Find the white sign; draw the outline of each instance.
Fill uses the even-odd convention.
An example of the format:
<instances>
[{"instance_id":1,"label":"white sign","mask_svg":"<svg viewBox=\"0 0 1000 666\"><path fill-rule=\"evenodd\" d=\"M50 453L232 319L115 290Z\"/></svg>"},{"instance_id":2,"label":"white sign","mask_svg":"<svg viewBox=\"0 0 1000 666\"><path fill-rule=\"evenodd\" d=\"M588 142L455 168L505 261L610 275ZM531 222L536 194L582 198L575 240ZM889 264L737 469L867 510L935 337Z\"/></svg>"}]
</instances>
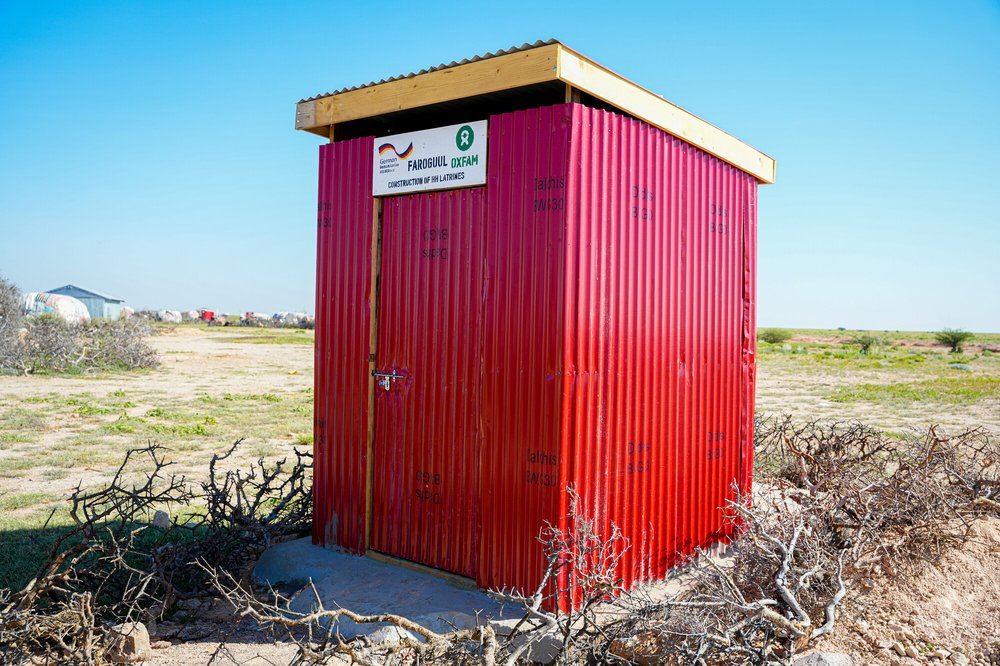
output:
<instances>
[{"instance_id":1,"label":"white sign","mask_svg":"<svg viewBox=\"0 0 1000 666\"><path fill-rule=\"evenodd\" d=\"M473 122L384 137L375 139L373 161L373 196L380 196L481 185L486 183L487 120Z\"/></svg>"}]
</instances>

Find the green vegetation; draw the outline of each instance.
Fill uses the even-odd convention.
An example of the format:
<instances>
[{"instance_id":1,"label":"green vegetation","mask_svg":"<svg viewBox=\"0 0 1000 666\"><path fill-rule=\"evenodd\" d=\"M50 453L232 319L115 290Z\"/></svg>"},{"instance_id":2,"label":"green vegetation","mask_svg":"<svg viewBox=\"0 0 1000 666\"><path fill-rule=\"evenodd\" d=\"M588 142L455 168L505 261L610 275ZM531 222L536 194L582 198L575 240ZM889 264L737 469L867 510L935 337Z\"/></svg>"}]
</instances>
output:
<instances>
[{"instance_id":1,"label":"green vegetation","mask_svg":"<svg viewBox=\"0 0 1000 666\"><path fill-rule=\"evenodd\" d=\"M44 493L36 492L26 492L22 493L17 493L0 495L0 511L14 511L26 508L55 499L55 498Z\"/></svg>"},{"instance_id":2,"label":"green vegetation","mask_svg":"<svg viewBox=\"0 0 1000 666\"><path fill-rule=\"evenodd\" d=\"M35 437L28 433L22 432L12 432L0 431L0 450L5 449L5 444L28 443L36 441Z\"/></svg>"},{"instance_id":3,"label":"green vegetation","mask_svg":"<svg viewBox=\"0 0 1000 666\"><path fill-rule=\"evenodd\" d=\"M0 430L5 431L35 431L40 430L46 427L46 419L43 415L31 410L19 407L15 407L6 410L0 416Z\"/></svg>"},{"instance_id":4,"label":"green vegetation","mask_svg":"<svg viewBox=\"0 0 1000 666\"><path fill-rule=\"evenodd\" d=\"M223 396L223 400L228 401L261 401L278 402L282 399L274 393L265 393L263 394L226 394Z\"/></svg>"},{"instance_id":5,"label":"green vegetation","mask_svg":"<svg viewBox=\"0 0 1000 666\"><path fill-rule=\"evenodd\" d=\"M266 333L247 336L243 335L236 337L217 338L217 341L244 344L281 344L314 345L314 337L310 331L300 330L296 330L293 332L277 329L255 329L260 330L269 331Z\"/></svg>"},{"instance_id":6,"label":"green vegetation","mask_svg":"<svg viewBox=\"0 0 1000 666\"><path fill-rule=\"evenodd\" d=\"M879 334L894 344L923 344L929 346L940 346L936 339L936 333L923 331L883 330L842 329L804 329L785 329L790 331L794 340L813 339L820 339L833 344L844 344L849 339L865 333ZM974 337L977 344L1000 349L1000 333L993 333L975 332Z\"/></svg>"},{"instance_id":7,"label":"green vegetation","mask_svg":"<svg viewBox=\"0 0 1000 666\"><path fill-rule=\"evenodd\" d=\"M848 340L849 344L856 345L860 347L860 353L868 355L877 351L881 348L885 346L886 342L882 336L870 334L862 334Z\"/></svg>"},{"instance_id":8,"label":"green vegetation","mask_svg":"<svg viewBox=\"0 0 1000 666\"><path fill-rule=\"evenodd\" d=\"M791 339L793 335L792 332L784 329L762 329L758 331L758 338L770 344L778 344L783 343Z\"/></svg>"},{"instance_id":9,"label":"green vegetation","mask_svg":"<svg viewBox=\"0 0 1000 666\"><path fill-rule=\"evenodd\" d=\"M919 382L905 382L885 384L865 383L837 389L830 397L831 401L840 402L866 401L875 402L900 402L907 401L950 403L968 403L990 398L1000 398L1000 377L967 376L961 377L941 378Z\"/></svg>"},{"instance_id":10,"label":"green vegetation","mask_svg":"<svg viewBox=\"0 0 1000 666\"><path fill-rule=\"evenodd\" d=\"M919 332L863 331L799 329L789 331L790 337L783 345L761 344L758 350L759 358L766 363L784 357L783 365L795 364L851 372L876 371L900 371L899 374L918 373L921 380L937 374L952 374L957 370L967 370L975 374L1000 373L1000 355L990 351L989 347L1000 348L1000 334L976 334L975 339L981 351L966 354L942 352L935 333Z\"/></svg>"},{"instance_id":11,"label":"green vegetation","mask_svg":"<svg viewBox=\"0 0 1000 666\"><path fill-rule=\"evenodd\" d=\"M961 353L964 343L974 337L972 333L958 329L949 329L947 328L935 334L935 339L942 344L948 346L952 353Z\"/></svg>"},{"instance_id":12,"label":"green vegetation","mask_svg":"<svg viewBox=\"0 0 1000 666\"><path fill-rule=\"evenodd\" d=\"M61 395L55 393L22 398L19 405L4 409L0 401L0 450L18 452L17 456L5 458L0 477L19 478L27 475L38 476L46 470L55 470L52 478L61 478L88 470L101 470L128 449L151 441L175 450L191 453L197 462L220 445L245 436L255 440L254 449L266 455L279 455L288 449L280 444L306 446L311 444L312 414L312 392L304 389L288 393L243 393L203 394L181 399L130 392L114 391L101 395L90 392ZM38 440L36 433L50 432L59 425L60 436L45 447L29 446Z\"/></svg>"}]
</instances>

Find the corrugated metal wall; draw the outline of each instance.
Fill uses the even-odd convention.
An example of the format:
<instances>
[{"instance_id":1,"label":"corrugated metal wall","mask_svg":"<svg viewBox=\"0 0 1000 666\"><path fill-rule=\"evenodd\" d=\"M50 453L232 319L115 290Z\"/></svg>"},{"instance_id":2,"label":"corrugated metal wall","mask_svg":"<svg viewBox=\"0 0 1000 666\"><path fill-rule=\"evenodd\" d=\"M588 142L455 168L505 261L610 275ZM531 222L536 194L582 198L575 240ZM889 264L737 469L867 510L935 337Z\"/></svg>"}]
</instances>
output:
<instances>
[{"instance_id":1,"label":"corrugated metal wall","mask_svg":"<svg viewBox=\"0 0 1000 666\"><path fill-rule=\"evenodd\" d=\"M454 325L454 313L482 307L481 341L474 321L469 339L447 335L455 353L480 367L480 387L437 370L443 421L458 421L461 441L478 436L478 456L460 446L468 477L449 467L452 484L466 484L462 497L477 493L478 518L456 506L419 518L406 511L389 490L372 489L383 523L373 525L375 544L386 551L476 577L481 587L535 589L545 565L537 537L545 522L566 526L567 496L560 490L571 484L579 490L583 508L605 532L615 522L632 544L621 570L626 582L662 576L678 557L730 534L723 508L734 481L749 488L752 448L756 194L754 178L640 121L574 104L492 116L487 188L443 195L413 195L382 200L421 229L440 220L473 222L469 206L448 204L458 197L485 198L485 214L482 280L450 273L443 283L387 268L385 252L381 268L411 300L437 298L448 302L424 303ZM315 541L364 550L372 235L371 138L331 144L321 151L317 329ZM417 460L394 460L388 450L374 468L415 474ZM379 415L376 438L410 436ZM394 336L423 321L414 311L400 311ZM475 535L436 534L426 528L443 517L452 530L472 530ZM394 359L380 357L380 370L407 369ZM418 485L398 491L434 490ZM384 251L397 241L383 237Z\"/></svg>"},{"instance_id":2,"label":"corrugated metal wall","mask_svg":"<svg viewBox=\"0 0 1000 666\"><path fill-rule=\"evenodd\" d=\"M559 451L564 380L562 351L566 220L566 177L569 164L570 108L562 106L523 111L491 117L489 131L486 306L484 322L482 422L483 426L481 551L478 583L487 589L513 586L532 592L541 580L544 558L538 539L540 527L547 522L558 523L558 498L565 470Z\"/></svg>"},{"instance_id":3,"label":"corrugated metal wall","mask_svg":"<svg viewBox=\"0 0 1000 666\"><path fill-rule=\"evenodd\" d=\"M367 453L369 421L369 360L372 284L372 241L374 210L371 166L373 138L363 138L320 146L317 258L314 421L314 507L313 542L335 544L356 552L364 552Z\"/></svg>"},{"instance_id":4,"label":"corrugated metal wall","mask_svg":"<svg viewBox=\"0 0 1000 666\"><path fill-rule=\"evenodd\" d=\"M622 574L626 581L659 577L681 556L729 534L722 507L733 495L731 484L743 480L743 458L753 439L747 429L744 381L748 376L744 318L754 308L743 300L751 292L744 263L751 258L744 224L756 184L754 178L642 122L605 111L574 105L570 163L564 349L567 381L564 412L572 416L562 436L563 455L571 464L569 479L580 492L583 510L607 533L614 522L632 544L624 559Z\"/></svg>"}]
</instances>

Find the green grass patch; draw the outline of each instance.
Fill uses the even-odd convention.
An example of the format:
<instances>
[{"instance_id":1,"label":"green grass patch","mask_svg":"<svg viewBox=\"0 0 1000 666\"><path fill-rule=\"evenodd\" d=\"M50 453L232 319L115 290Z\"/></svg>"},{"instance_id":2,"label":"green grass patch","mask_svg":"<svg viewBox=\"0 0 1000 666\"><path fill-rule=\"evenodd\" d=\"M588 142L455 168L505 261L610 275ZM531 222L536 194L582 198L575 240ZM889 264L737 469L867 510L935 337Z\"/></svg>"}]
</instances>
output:
<instances>
[{"instance_id":1,"label":"green grass patch","mask_svg":"<svg viewBox=\"0 0 1000 666\"><path fill-rule=\"evenodd\" d=\"M0 430L33 430L44 429L46 425L46 421L43 416L31 410L15 407L4 412L0 420Z\"/></svg>"},{"instance_id":2,"label":"green grass patch","mask_svg":"<svg viewBox=\"0 0 1000 666\"><path fill-rule=\"evenodd\" d=\"M5 448L4 444L31 443L37 441L37 438L27 433L19 431L14 431L10 432L0 432L0 449Z\"/></svg>"},{"instance_id":3,"label":"green grass patch","mask_svg":"<svg viewBox=\"0 0 1000 666\"><path fill-rule=\"evenodd\" d=\"M50 509L41 508L26 515L22 512L14 515L7 513L0 515L0 588L22 589L39 571L53 544L60 534L67 530L70 521L67 509L58 510L52 515ZM51 515L48 527L43 527Z\"/></svg>"},{"instance_id":4,"label":"green grass patch","mask_svg":"<svg viewBox=\"0 0 1000 666\"><path fill-rule=\"evenodd\" d=\"M160 407L149 409L145 414L146 417L154 418L173 419L177 419L184 418L184 415L177 412L170 411Z\"/></svg>"},{"instance_id":5,"label":"green grass patch","mask_svg":"<svg viewBox=\"0 0 1000 666\"><path fill-rule=\"evenodd\" d=\"M5 475L11 478L21 476L20 472L32 469L42 464L43 460L37 459L27 455L21 457L4 459L4 463L0 468L0 475Z\"/></svg>"},{"instance_id":6,"label":"green grass patch","mask_svg":"<svg viewBox=\"0 0 1000 666\"><path fill-rule=\"evenodd\" d=\"M23 402L39 404L43 403L54 402L57 400L57 396L52 394L45 396L31 396L23 398Z\"/></svg>"},{"instance_id":7,"label":"green grass patch","mask_svg":"<svg viewBox=\"0 0 1000 666\"><path fill-rule=\"evenodd\" d=\"M114 406L103 406L90 404L86 404L79 407L75 410L77 414L84 416L103 415L115 414L120 412L121 408Z\"/></svg>"},{"instance_id":8,"label":"green grass patch","mask_svg":"<svg viewBox=\"0 0 1000 666\"><path fill-rule=\"evenodd\" d=\"M154 433L175 436L206 436L212 434L211 427L219 424L215 417L207 416L198 421L190 423L174 424L158 424L156 423L148 424L148 429Z\"/></svg>"},{"instance_id":9,"label":"green grass patch","mask_svg":"<svg viewBox=\"0 0 1000 666\"><path fill-rule=\"evenodd\" d=\"M102 430L109 433L118 434L126 434L135 433L138 427L145 422L141 419L122 414L118 420L102 425Z\"/></svg>"},{"instance_id":10,"label":"green grass patch","mask_svg":"<svg viewBox=\"0 0 1000 666\"><path fill-rule=\"evenodd\" d=\"M281 401L281 397L273 393L253 394L234 394L228 393L223 395L223 400L228 401L258 401L277 402Z\"/></svg>"},{"instance_id":11,"label":"green grass patch","mask_svg":"<svg viewBox=\"0 0 1000 666\"><path fill-rule=\"evenodd\" d=\"M865 383L838 389L828 398L835 402L854 402L858 401L881 402L935 402L959 404L968 403L990 398L1000 398L1000 377L979 376L947 377L931 380L883 384Z\"/></svg>"},{"instance_id":12,"label":"green grass patch","mask_svg":"<svg viewBox=\"0 0 1000 666\"><path fill-rule=\"evenodd\" d=\"M227 338L216 338L221 342L228 342L242 344L309 345L314 345L314 336L304 331L296 331L291 333L262 334L247 336L242 336Z\"/></svg>"},{"instance_id":13,"label":"green grass patch","mask_svg":"<svg viewBox=\"0 0 1000 666\"><path fill-rule=\"evenodd\" d=\"M55 498L49 494L37 492L25 492L21 493L0 494L0 511L14 511L41 505L53 500Z\"/></svg>"}]
</instances>

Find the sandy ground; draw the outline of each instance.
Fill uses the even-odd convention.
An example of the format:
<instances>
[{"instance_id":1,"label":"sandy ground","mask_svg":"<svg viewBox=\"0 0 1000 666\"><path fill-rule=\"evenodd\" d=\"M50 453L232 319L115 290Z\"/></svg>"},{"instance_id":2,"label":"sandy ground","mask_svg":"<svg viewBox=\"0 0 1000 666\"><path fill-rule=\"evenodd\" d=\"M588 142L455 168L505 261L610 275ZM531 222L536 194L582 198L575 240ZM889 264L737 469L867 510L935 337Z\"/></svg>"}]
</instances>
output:
<instances>
[{"instance_id":1,"label":"sandy ground","mask_svg":"<svg viewBox=\"0 0 1000 666\"><path fill-rule=\"evenodd\" d=\"M877 384L887 382L886 374L873 370L844 372L828 368L804 368L798 364L789 363L773 356L760 358L758 363L756 407L757 414L790 414L797 419L806 420L816 419L834 421L856 420L887 430L904 431L912 429L925 429L931 425L939 425L955 431L983 426L1000 434L1000 399L979 400L963 404L943 404L932 402L871 402L865 401L835 402L829 398L836 389L869 382ZM941 375L912 372L893 376L892 381L902 383L934 381Z\"/></svg>"},{"instance_id":2,"label":"sandy ground","mask_svg":"<svg viewBox=\"0 0 1000 666\"><path fill-rule=\"evenodd\" d=\"M855 655L866 663L891 665L914 664L917 660L900 656L893 647L897 642L904 648L911 644L925 659L936 650L963 654L975 665L992 666L1000 662L1000 544L1000 517L985 517L973 523L967 542L960 548L946 551L939 561L918 566L916 571L900 574L897 578L879 582L877 587L847 598L843 615L850 617L832 636L818 644L818 649ZM903 634L903 641L896 636L900 628L912 634L912 639Z\"/></svg>"}]
</instances>

